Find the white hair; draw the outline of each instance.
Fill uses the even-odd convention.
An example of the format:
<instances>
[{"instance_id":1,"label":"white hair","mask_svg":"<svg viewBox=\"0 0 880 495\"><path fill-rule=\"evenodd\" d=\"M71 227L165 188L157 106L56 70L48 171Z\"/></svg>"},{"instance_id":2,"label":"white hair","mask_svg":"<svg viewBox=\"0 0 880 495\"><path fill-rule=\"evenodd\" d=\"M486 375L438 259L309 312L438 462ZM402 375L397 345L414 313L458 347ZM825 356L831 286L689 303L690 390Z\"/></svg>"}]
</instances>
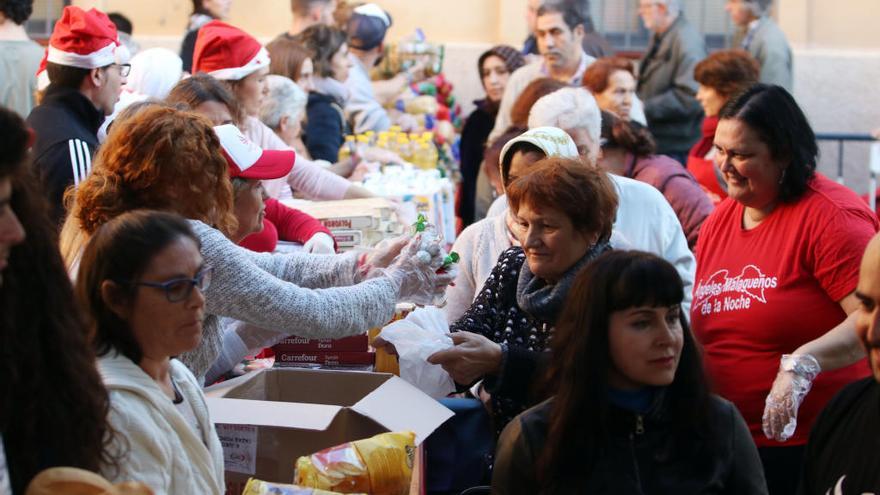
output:
<instances>
[{"instance_id":1,"label":"white hair","mask_svg":"<svg viewBox=\"0 0 880 495\"><path fill-rule=\"evenodd\" d=\"M681 11L681 0L657 0L657 4L658 3L666 5L669 15L674 17L678 15Z\"/></svg>"},{"instance_id":2,"label":"white hair","mask_svg":"<svg viewBox=\"0 0 880 495\"><path fill-rule=\"evenodd\" d=\"M288 78L280 75L267 75L267 82L269 90L267 96L264 100L260 112L260 119L264 124L273 129L278 129L283 118L287 117L293 121L297 121L302 115L305 110L307 102L307 95L298 85Z\"/></svg>"},{"instance_id":3,"label":"white hair","mask_svg":"<svg viewBox=\"0 0 880 495\"><path fill-rule=\"evenodd\" d=\"M570 132L577 129L585 129L592 142L593 146L589 154L594 155L598 153L601 134L601 112L593 95L583 87L569 87L557 90L537 100L531 109L528 121L529 128L544 127L557 127Z\"/></svg>"}]
</instances>

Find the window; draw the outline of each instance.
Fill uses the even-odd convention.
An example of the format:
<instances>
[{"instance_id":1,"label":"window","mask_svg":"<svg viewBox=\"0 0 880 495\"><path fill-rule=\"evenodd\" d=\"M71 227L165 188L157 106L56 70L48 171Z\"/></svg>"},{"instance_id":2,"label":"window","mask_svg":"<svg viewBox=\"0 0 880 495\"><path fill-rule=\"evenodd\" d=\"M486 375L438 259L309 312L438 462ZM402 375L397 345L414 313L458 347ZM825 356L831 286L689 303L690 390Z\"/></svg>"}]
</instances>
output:
<instances>
[{"instance_id":1,"label":"window","mask_svg":"<svg viewBox=\"0 0 880 495\"><path fill-rule=\"evenodd\" d=\"M604 35L613 48L618 51L642 51L646 49L651 35L643 26L638 16L638 0L590 0L590 10L596 30ZM681 0L684 15L705 38L707 50L726 48L734 28L724 9L725 0Z\"/></svg>"},{"instance_id":2,"label":"window","mask_svg":"<svg viewBox=\"0 0 880 495\"><path fill-rule=\"evenodd\" d=\"M35 0L33 3L33 12L25 27L30 37L36 39L48 39L51 35L55 23L61 16L62 11L65 6L70 4L70 0Z\"/></svg>"}]
</instances>

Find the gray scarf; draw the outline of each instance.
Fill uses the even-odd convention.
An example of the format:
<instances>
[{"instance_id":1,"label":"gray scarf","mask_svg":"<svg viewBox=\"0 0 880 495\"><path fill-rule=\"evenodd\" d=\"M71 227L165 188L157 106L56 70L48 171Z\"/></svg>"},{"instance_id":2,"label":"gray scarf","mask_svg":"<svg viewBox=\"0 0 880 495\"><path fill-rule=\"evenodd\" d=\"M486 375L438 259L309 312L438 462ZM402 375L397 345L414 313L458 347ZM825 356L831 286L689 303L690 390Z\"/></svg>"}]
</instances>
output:
<instances>
[{"instance_id":1,"label":"gray scarf","mask_svg":"<svg viewBox=\"0 0 880 495\"><path fill-rule=\"evenodd\" d=\"M536 319L548 322L555 322L558 317L566 298L575 278L581 269L598 256L611 248L608 242L599 242L590 248L585 255L566 271L560 279L554 284L549 284L544 280L534 276L529 267L527 260L523 263L518 279L516 293L517 305L524 311Z\"/></svg>"}]
</instances>

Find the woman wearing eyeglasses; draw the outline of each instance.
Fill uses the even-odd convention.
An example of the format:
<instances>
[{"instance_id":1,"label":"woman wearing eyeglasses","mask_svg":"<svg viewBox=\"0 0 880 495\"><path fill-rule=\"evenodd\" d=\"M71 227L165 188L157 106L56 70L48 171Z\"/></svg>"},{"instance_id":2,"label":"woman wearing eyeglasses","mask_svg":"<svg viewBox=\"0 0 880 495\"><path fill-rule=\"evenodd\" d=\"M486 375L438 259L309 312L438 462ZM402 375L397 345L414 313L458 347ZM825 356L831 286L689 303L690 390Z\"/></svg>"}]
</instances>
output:
<instances>
[{"instance_id":1,"label":"woman wearing eyeglasses","mask_svg":"<svg viewBox=\"0 0 880 495\"><path fill-rule=\"evenodd\" d=\"M105 467L103 474L112 480L133 480L147 483L157 495L182 493L221 494L224 490L222 449L211 421L200 386L193 374L174 357L196 348L201 341L205 307L204 291L211 283L211 267L206 265L200 253L200 243L185 219L173 214L137 209L119 216L98 228L84 250L76 283L76 296L90 316L92 343L99 358L98 367L110 397L109 422L115 434L111 450L119 459L118 468Z\"/></svg>"}]
</instances>

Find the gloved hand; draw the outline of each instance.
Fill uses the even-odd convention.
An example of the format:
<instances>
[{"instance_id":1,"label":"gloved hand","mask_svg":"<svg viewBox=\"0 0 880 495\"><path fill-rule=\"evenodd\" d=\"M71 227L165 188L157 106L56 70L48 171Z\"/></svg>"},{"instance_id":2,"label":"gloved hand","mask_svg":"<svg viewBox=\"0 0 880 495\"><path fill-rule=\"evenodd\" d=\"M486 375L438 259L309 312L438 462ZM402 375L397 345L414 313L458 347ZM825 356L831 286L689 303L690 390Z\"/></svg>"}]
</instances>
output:
<instances>
[{"instance_id":1,"label":"gloved hand","mask_svg":"<svg viewBox=\"0 0 880 495\"><path fill-rule=\"evenodd\" d=\"M414 236L406 245L391 265L387 269L382 269L381 273L391 279L398 291L398 301L426 305L433 304L438 297L442 296L446 286L453 281L457 272L456 270L445 270L438 274L437 270L443 265L443 252L439 245L439 239L435 238L427 245L423 244L423 233Z\"/></svg>"},{"instance_id":2,"label":"gloved hand","mask_svg":"<svg viewBox=\"0 0 880 495\"><path fill-rule=\"evenodd\" d=\"M311 238L309 238L303 246L303 251L314 254L335 254L334 239L329 235L323 232L319 232L314 234Z\"/></svg>"},{"instance_id":3,"label":"gloved hand","mask_svg":"<svg viewBox=\"0 0 880 495\"><path fill-rule=\"evenodd\" d=\"M382 275L381 270L388 267L399 255L404 247L411 239L408 235L403 235L398 237L383 240L369 251L361 255L358 259L358 268L359 280L364 280Z\"/></svg>"},{"instance_id":4,"label":"gloved hand","mask_svg":"<svg viewBox=\"0 0 880 495\"><path fill-rule=\"evenodd\" d=\"M814 357L808 354L799 354L791 355L787 354L782 356L778 373L765 402L765 408L762 420L762 425L764 433L767 438L783 442L787 440L794 434L797 424L797 412L804 398L809 391L812 383L821 370L819 363Z\"/></svg>"}]
</instances>

